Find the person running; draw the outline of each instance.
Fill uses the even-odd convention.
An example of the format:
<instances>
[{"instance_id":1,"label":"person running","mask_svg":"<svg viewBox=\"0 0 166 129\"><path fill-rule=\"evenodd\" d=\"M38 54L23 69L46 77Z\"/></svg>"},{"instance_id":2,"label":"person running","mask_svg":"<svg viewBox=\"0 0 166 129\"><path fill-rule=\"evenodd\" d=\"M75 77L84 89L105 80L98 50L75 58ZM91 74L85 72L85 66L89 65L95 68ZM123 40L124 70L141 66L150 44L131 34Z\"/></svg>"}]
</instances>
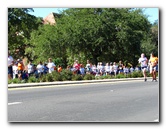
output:
<instances>
[{"instance_id":1,"label":"person running","mask_svg":"<svg viewBox=\"0 0 166 129\"><path fill-rule=\"evenodd\" d=\"M147 81L147 77L146 72L147 67L148 59L146 58L144 53L142 53L141 56L138 61L141 65L142 73L143 71L144 81Z\"/></svg>"},{"instance_id":2,"label":"person running","mask_svg":"<svg viewBox=\"0 0 166 129\"><path fill-rule=\"evenodd\" d=\"M157 81L156 78L156 74L157 68L158 58L153 56L155 55L152 53L151 53L149 62L150 66L150 73L152 76L152 81Z\"/></svg>"}]
</instances>

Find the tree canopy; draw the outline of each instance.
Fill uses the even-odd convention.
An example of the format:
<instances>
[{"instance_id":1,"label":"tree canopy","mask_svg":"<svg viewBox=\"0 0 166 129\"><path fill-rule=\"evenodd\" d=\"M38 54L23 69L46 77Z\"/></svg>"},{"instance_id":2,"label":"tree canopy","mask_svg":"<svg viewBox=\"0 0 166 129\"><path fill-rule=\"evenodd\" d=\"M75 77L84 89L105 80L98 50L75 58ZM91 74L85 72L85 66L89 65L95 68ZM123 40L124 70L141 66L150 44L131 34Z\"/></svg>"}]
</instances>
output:
<instances>
[{"instance_id":1,"label":"tree canopy","mask_svg":"<svg viewBox=\"0 0 166 129\"><path fill-rule=\"evenodd\" d=\"M41 19L30 15L27 12L32 9L14 10L10 9L8 14L9 20L9 41L10 49L21 47L25 47L23 54L29 58L38 61L40 60L44 62L50 57L54 59L61 64L65 65L71 65L75 59L78 59L81 63L85 64L87 59L91 60L95 64L99 61L108 62L112 62L121 60L126 63L130 63L137 66L139 56L143 52L148 56L153 50L157 55L158 51L158 23L151 24L143 13L141 9L123 8L70 8L65 10L57 17L55 17L56 25L41 25ZM23 35L15 36L16 31ZM14 35L12 38L12 33ZM15 15L17 16L15 19ZM26 21L30 19L30 21Z\"/></svg>"},{"instance_id":2,"label":"tree canopy","mask_svg":"<svg viewBox=\"0 0 166 129\"><path fill-rule=\"evenodd\" d=\"M30 34L32 31L33 30L37 30L38 26L43 22L41 22L41 18L36 18L36 17L29 14L29 12L33 11L33 9L31 8L8 8L8 48L14 57L18 57L16 58L22 57L29 56L25 54L25 48L29 45L26 42L27 39L30 39Z\"/></svg>"}]
</instances>

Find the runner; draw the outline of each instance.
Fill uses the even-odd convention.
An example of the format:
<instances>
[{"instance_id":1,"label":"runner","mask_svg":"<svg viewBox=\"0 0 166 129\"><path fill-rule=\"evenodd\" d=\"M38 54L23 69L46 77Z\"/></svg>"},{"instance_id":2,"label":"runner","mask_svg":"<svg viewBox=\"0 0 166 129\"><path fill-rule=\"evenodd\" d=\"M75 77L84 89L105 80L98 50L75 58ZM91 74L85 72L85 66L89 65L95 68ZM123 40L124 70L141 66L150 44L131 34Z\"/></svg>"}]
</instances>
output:
<instances>
[{"instance_id":1,"label":"runner","mask_svg":"<svg viewBox=\"0 0 166 129\"><path fill-rule=\"evenodd\" d=\"M155 55L152 53L151 52L151 56L149 61L150 67L150 73L152 76L152 81L157 81L156 78L156 74L157 68L158 58L153 56Z\"/></svg>"},{"instance_id":2,"label":"runner","mask_svg":"<svg viewBox=\"0 0 166 129\"><path fill-rule=\"evenodd\" d=\"M146 76L147 77L146 75L146 71L147 67L148 59L146 58L144 53L142 53L140 58L139 58L138 62L141 63L141 68L143 73L144 79L144 81L148 81L147 80Z\"/></svg>"}]
</instances>

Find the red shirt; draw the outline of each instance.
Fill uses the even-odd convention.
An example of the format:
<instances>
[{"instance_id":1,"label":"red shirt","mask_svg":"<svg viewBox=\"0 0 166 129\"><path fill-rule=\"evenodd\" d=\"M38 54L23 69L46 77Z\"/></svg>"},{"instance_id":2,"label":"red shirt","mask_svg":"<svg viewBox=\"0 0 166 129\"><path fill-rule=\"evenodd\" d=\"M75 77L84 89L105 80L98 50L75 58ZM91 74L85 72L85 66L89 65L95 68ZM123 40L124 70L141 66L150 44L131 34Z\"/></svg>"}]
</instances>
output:
<instances>
[{"instance_id":1,"label":"red shirt","mask_svg":"<svg viewBox=\"0 0 166 129\"><path fill-rule=\"evenodd\" d=\"M74 64L74 68L77 70L81 69L80 68L80 64L76 64L78 63Z\"/></svg>"}]
</instances>

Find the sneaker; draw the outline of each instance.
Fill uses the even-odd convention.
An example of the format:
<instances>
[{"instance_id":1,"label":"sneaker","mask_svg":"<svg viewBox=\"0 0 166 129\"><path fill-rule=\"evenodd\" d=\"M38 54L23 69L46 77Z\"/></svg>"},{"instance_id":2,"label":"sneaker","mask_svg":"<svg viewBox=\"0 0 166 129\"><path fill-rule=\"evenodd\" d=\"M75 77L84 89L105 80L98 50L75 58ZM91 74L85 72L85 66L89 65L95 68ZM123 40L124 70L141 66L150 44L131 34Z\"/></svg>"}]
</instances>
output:
<instances>
[{"instance_id":1,"label":"sneaker","mask_svg":"<svg viewBox=\"0 0 166 129\"><path fill-rule=\"evenodd\" d=\"M144 80L146 83L147 79L147 78L145 78Z\"/></svg>"},{"instance_id":2,"label":"sneaker","mask_svg":"<svg viewBox=\"0 0 166 129\"><path fill-rule=\"evenodd\" d=\"M152 83L154 81L152 78Z\"/></svg>"},{"instance_id":3,"label":"sneaker","mask_svg":"<svg viewBox=\"0 0 166 129\"><path fill-rule=\"evenodd\" d=\"M154 81L157 82L156 78Z\"/></svg>"}]
</instances>

